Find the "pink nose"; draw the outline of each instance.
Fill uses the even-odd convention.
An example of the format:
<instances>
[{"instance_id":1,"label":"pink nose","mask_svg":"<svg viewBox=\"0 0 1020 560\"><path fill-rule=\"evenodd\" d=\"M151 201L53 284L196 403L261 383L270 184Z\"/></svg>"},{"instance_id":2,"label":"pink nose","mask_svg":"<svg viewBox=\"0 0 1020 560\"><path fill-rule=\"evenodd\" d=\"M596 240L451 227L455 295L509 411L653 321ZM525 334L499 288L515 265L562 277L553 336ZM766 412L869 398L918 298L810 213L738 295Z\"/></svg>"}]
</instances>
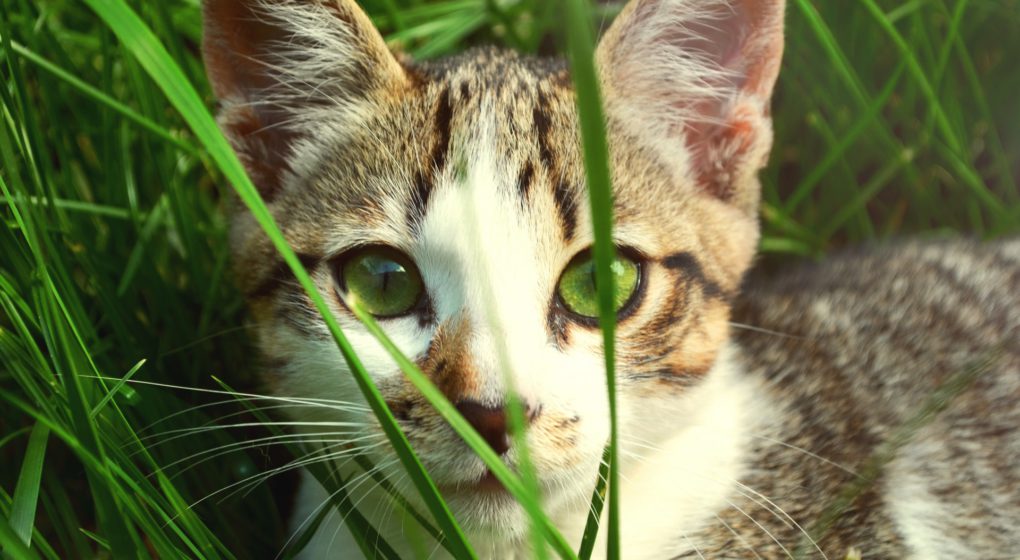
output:
<instances>
[{"instance_id":1,"label":"pink nose","mask_svg":"<svg viewBox=\"0 0 1020 560\"><path fill-rule=\"evenodd\" d=\"M504 455L510 448L511 442L507 415L504 407L493 408L472 400L463 400L456 403L456 408L497 454ZM530 423L536 415L532 407L525 403L524 408L526 422Z\"/></svg>"}]
</instances>

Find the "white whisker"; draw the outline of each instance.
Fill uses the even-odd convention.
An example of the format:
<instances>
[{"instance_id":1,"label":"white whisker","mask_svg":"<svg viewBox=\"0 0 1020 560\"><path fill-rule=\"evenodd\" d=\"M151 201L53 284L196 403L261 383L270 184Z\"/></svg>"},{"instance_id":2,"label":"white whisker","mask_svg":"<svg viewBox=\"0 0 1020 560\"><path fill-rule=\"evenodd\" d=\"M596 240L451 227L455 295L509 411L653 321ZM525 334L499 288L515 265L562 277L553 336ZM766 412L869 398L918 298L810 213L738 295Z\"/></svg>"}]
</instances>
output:
<instances>
[{"instance_id":1,"label":"white whisker","mask_svg":"<svg viewBox=\"0 0 1020 560\"><path fill-rule=\"evenodd\" d=\"M793 335L760 327L730 321L729 325L735 328L749 331L771 335L784 338L800 340L807 340L803 337L798 335Z\"/></svg>"},{"instance_id":2,"label":"white whisker","mask_svg":"<svg viewBox=\"0 0 1020 560\"><path fill-rule=\"evenodd\" d=\"M800 452L807 456L818 460L824 463L837 468L859 479L860 475L851 469L833 461L805 449L783 441L759 435L754 435L754 437Z\"/></svg>"},{"instance_id":3,"label":"white whisker","mask_svg":"<svg viewBox=\"0 0 1020 560\"><path fill-rule=\"evenodd\" d=\"M713 516L738 540L739 540L746 550L750 551L758 560L762 560L762 558L750 544L746 540L746 539L735 530L718 515Z\"/></svg>"}]
</instances>

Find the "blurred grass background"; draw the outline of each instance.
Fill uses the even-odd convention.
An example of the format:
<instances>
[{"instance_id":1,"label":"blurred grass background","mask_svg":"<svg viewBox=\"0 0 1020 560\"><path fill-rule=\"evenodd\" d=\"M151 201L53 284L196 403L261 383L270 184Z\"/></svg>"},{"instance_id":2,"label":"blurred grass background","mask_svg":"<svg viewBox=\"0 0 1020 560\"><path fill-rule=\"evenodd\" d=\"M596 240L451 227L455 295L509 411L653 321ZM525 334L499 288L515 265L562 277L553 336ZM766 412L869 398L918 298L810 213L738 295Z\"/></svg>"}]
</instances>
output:
<instances>
[{"instance_id":1,"label":"blurred grass background","mask_svg":"<svg viewBox=\"0 0 1020 560\"><path fill-rule=\"evenodd\" d=\"M166 98L94 14L78 0L0 0L0 120L0 425L0 546L13 557L78 558L102 556L115 544L164 557L274 557L287 536L283 524L289 486L285 477L229 497L221 493L188 510L188 504L287 459L274 447L258 447L173 465L176 460L264 435L256 429L212 430L186 435L169 430L200 426L238 410L215 395L131 383L111 390L87 379L96 375L219 390L215 377L240 390L258 390L257 364L246 335L242 303L230 280L224 213L229 191ZM894 236L956 232L988 238L1020 232L1020 71L1020 0L821 1L789 0L786 57L774 105L776 148L764 176L763 260L777 265L793 257L817 258L840 246ZM418 57L438 57L474 44L495 43L539 54L556 54L562 45L562 6L545 0L362 1L394 47ZM199 0L130 1L201 91L208 92L200 58L201 25ZM599 4L600 20L609 21L622 3ZM31 549L17 547L31 534Z\"/></svg>"}]
</instances>

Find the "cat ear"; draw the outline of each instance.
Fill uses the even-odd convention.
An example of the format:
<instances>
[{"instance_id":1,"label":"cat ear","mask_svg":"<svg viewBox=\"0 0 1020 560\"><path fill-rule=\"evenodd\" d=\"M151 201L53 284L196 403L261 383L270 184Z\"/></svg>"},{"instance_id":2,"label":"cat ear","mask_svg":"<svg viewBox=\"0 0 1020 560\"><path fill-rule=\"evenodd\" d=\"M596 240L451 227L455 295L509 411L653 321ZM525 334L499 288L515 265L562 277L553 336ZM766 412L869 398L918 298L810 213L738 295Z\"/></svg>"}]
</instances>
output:
<instances>
[{"instance_id":1,"label":"cat ear","mask_svg":"<svg viewBox=\"0 0 1020 560\"><path fill-rule=\"evenodd\" d=\"M381 89L398 87L406 78L404 71L366 15L353 0L206 0L204 4L204 29L203 52L208 75L214 92L221 102L220 123L262 195L268 199L278 191L291 169L295 144L305 137L316 137L318 131L355 113L359 104Z\"/></svg>"},{"instance_id":2,"label":"cat ear","mask_svg":"<svg viewBox=\"0 0 1020 560\"><path fill-rule=\"evenodd\" d=\"M784 0L631 0L599 43L597 58L609 113L657 152L688 181L693 181L705 192L753 212L759 196L756 172L765 164L772 138L769 101L779 68L783 47Z\"/></svg>"}]
</instances>

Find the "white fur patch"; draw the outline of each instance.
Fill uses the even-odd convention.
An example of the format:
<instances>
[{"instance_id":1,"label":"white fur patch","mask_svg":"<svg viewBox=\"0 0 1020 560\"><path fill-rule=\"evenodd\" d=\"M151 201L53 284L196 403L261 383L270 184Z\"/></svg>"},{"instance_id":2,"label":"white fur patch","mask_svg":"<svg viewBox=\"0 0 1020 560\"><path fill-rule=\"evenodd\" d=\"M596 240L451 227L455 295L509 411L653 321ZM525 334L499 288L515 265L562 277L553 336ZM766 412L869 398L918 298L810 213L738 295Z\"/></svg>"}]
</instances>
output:
<instances>
[{"instance_id":1,"label":"white fur patch","mask_svg":"<svg viewBox=\"0 0 1020 560\"><path fill-rule=\"evenodd\" d=\"M960 559L973 557L962 543L948 537L946 532L942 529L940 521L951 517L951 512L947 511L943 503L928 492L927 486L917 477L905 476L895 478L896 483L887 485L885 499L898 528L914 560L929 560L939 558L953 558Z\"/></svg>"}]
</instances>

